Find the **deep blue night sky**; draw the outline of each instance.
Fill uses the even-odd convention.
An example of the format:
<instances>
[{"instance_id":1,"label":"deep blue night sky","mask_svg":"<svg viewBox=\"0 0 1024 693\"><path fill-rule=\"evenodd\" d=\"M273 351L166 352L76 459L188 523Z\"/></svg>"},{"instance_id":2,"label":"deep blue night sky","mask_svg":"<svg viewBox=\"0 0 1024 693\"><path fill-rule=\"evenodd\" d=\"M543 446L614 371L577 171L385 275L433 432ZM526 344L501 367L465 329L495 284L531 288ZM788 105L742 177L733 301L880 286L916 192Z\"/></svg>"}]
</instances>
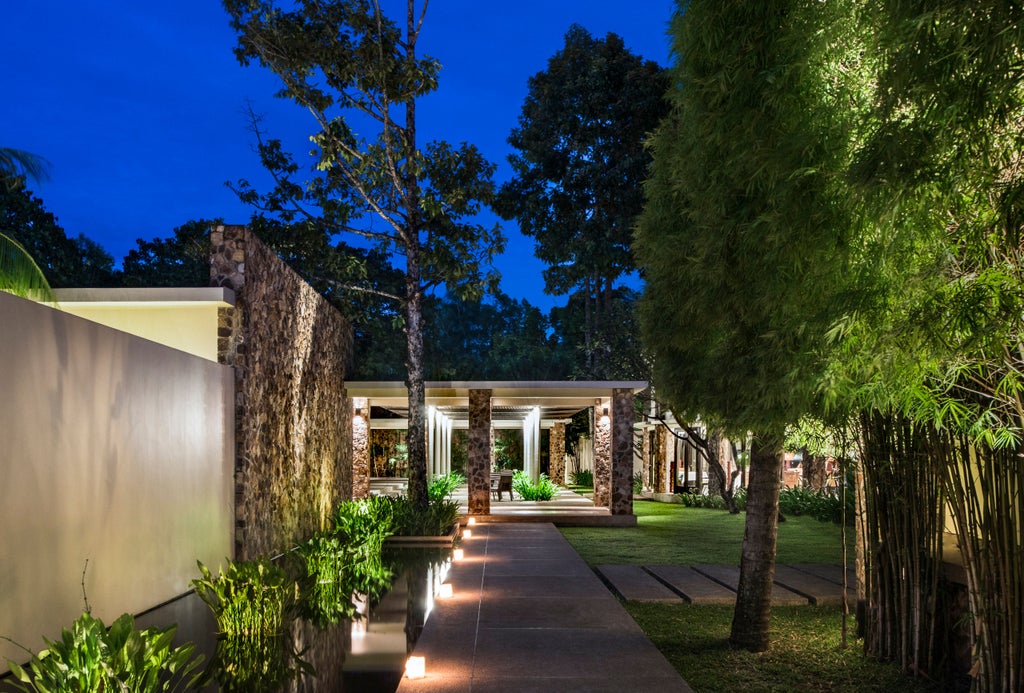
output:
<instances>
[{"instance_id":1,"label":"deep blue night sky","mask_svg":"<svg viewBox=\"0 0 1024 693\"><path fill-rule=\"evenodd\" d=\"M118 262L139 237L169 236L173 228L191 219L221 217L230 223L245 223L251 214L223 183L246 177L265 190L267 178L253 153L244 108L248 99L262 115L269 134L297 144L299 152L312 129L309 115L288 102L275 98L276 78L258 67L242 68L231 53L236 40L218 0L177 0L173 2L43 0L6 3L0 23L0 60L4 66L5 102L0 112L0 144L37 153L51 162L50 179L31 186L70 235L84 234L102 244ZM668 24L674 4L671 0L431 0L419 50L443 63L439 91L423 101L418 111L422 138L473 142L498 166L498 182L509 177L507 135L518 117L529 77L544 68L549 57L562 47L564 34L574 21L596 36L617 32L632 51L666 66L669 58ZM543 296L542 264L532 257L532 241L520 235L512 222L502 224L510 246L497 265L503 276L502 290L547 309L565 299Z\"/></svg>"}]
</instances>

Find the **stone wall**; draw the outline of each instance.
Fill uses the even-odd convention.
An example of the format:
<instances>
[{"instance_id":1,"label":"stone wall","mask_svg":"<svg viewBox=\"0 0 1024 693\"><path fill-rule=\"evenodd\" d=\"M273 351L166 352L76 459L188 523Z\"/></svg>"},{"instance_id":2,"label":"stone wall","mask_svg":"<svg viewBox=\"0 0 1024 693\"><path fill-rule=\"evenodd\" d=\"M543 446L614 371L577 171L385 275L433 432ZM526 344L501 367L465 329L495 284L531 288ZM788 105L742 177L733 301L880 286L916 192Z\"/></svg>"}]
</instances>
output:
<instances>
[{"instance_id":1,"label":"stone wall","mask_svg":"<svg viewBox=\"0 0 1024 693\"><path fill-rule=\"evenodd\" d=\"M353 350L350 323L244 226L219 226L212 229L211 285L229 287L236 292L236 307L222 310L219 338L219 360L235 368L236 451L235 480L236 522L235 549L238 560L279 553L324 527L337 502L352 496L352 413L343 378Z\"/></svg>"}]
</instances>

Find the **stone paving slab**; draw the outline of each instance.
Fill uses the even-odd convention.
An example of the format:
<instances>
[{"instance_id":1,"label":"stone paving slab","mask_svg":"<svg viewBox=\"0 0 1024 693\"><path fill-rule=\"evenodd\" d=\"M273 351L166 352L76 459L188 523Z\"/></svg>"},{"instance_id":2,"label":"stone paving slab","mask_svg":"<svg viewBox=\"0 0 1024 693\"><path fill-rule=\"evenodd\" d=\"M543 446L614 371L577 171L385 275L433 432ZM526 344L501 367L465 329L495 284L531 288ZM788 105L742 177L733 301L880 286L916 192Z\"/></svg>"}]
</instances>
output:
<instances>
[{"instance_id":1,"label":"stone paving slab","mask_svg":"<svg viewBox=\"0 0 1024 693\"><path fill-rule=\"evenodd\" d=\"M617 593L626 601L679 603L683 601L682 597L637 565L600 565L595 568L603 576Z\"/></svg>"},{"instance_id":2,"label":"stone paving slab","mask_svg":"<svg viewBox=\"0 0 1024 693\"><path fill-rule=\"evenodd\" d=\"M819 577L841 586L842 582L843 569L841 565L829 564L796 563L787 565L793 568ZM856 589L856 569L852 566L847 567L847 587L852 591Z\"/></svg>"},{"instance_id":3,"label":"stone paving slab","mask_svg":"<svg viewBox=\"0 0 1024 693\"><path fill-rule=\"evenodd\" d=\"M693 566L695 570L728 587L735 592L738 588L739 574L739 566L708 565L702 564ZM806 605L810 602L807 597L796 593L778 584L773 584L772 593L772 605Z\"/></svg>"},{"instance_id":4,"label":"stone paving slab","mask_svg":"<svg viewBox=\"0 0 1024 693\"><path fill-rule=\"evenodd\" d=\"M842 587L835 583L808 572L805 572L784 564L776 564L774 581L794 592L806 596L812 604L821 605L829 604L837 605L842 603Z\"/></svg>"},{"instance_id":5,"label":"stone paving slab","mask_svg":"<svg viewBox=\"0 0 1024 693\"><path fill-rule=\"evenodd\" d=\"M619 602L553 525L476 524L473 538L462 542L466 560L452 564L448 577L456 592L451 599L438 600L411 654L425 656L427 675L423 680L402 679L398 693L577 693L618 693L640 687L661 693L686 693L692 691Z\"/></svg>"},{"instance_id":6,"label":"stone paving slab","mask_svg":"<svg viewBox=\"0 0 1024 693\"><path fill-rule=\"evenodd\" d=\"M448 579L456 587L453 599L438 600L412 653L426 658L427 678L418 680L402 679L397 693L501 693L558 692L622 693L640 686L659 693L686 693L691 691L663 654L658 651L614 595L575 551L562 555L563 566L548 558L531 559L531 554L548 555L563 551L568 544L554 525L530 525L540 531L517 531L510 525L488 523L474 526L473 537L462 543L467 558L452 565Z\"/></svg>"},{"instance_id":7,"label":"stone paving slab","mask_svg":"<svg viewBox=\"0 0 1024 693\"><path fill-rule=\"evenodd\" d=\"M695 570L691 567L674 565L650 565L643 568L659 579L671 586L674 590L682 594L687 601L697 605L720 604L734 604L736 599L736 591L727 588Z\"/></svg>"}]
</instances>

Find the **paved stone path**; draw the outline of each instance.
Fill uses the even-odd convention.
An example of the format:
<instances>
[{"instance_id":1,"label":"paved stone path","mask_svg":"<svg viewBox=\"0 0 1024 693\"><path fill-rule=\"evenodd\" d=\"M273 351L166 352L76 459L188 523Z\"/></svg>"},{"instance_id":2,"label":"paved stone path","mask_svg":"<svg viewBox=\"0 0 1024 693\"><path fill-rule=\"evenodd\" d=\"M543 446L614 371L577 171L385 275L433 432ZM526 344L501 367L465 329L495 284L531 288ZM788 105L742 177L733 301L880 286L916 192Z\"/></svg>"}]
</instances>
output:
<instances>
[{"instance_id":1,"label":"paved stone path","mask_svg":"<svg viewBox=\"0 0 1024 693\"><path fill-rule=\"evenodd\" d=\"M637 690L677 693L692 691L624 609L618 598L612 594L552 524L494 524L476 524L472 538L461 541L467 558L452 565L447 578L453 587L454 597L436 602L412 654L425 657L427 676L423 679L403 679L399 693L567 693L571 692L608 693Z\"/></svg>"},{"instance_id":2,"label":"paved stone path","mask_svg":"<svg viewBox=\"0 0 1024 693\"><path fill-rule=\"evenodd\" d=\"M740 568L733 566L709 565L684 566L662 565L601 565L596 568L614 591L627 601L687 602L695 604L731 604L735 602ZM842 566L816 564L777 564L772 597L773 604L786 605L815 604L840 604L842 597ZM851 580L847 585L852 595L853 584Z\"/></svg>"}]
</instances>

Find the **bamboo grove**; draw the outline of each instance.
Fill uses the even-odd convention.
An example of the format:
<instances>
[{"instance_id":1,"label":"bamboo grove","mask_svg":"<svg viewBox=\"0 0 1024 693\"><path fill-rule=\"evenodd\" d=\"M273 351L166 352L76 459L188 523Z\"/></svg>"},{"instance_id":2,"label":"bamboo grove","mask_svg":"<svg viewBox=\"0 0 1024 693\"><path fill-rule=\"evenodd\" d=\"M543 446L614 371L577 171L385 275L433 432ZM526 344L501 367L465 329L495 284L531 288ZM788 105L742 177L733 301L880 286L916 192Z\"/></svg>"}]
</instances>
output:
<instances>
[{"instance_id":1,"label":"bamboo grove","mask_svg":"<svg viewBox=\"0 0 1024 693\"><path fill-rule=\"evenodd\" d=\"M1024 5L1008 1L906 0L770 0L764 3L681 1L674 23L673 111L651 139L654 162L636 245L647 280L644 335L656 358L654 384L674 408L712 416L726 428L753 430L784 417L858 423L860 435L858 630L869 654L898 662L908 673L941 680L954 671L956 637L970 644L968 672L973 690L1020 690L1024 684L1024 359L1024 157ZM802 128L808 137L797 150L772 145L762 126L771 121L770 136ZM944 560L959 553L967 578L965 598L945 576ZM776 344L799 349L783 370ZM797 66L787 49L805 38L807 48ZM957 600L966 601L967 622L956 619Z\"/></svg>"}]
</instances>

